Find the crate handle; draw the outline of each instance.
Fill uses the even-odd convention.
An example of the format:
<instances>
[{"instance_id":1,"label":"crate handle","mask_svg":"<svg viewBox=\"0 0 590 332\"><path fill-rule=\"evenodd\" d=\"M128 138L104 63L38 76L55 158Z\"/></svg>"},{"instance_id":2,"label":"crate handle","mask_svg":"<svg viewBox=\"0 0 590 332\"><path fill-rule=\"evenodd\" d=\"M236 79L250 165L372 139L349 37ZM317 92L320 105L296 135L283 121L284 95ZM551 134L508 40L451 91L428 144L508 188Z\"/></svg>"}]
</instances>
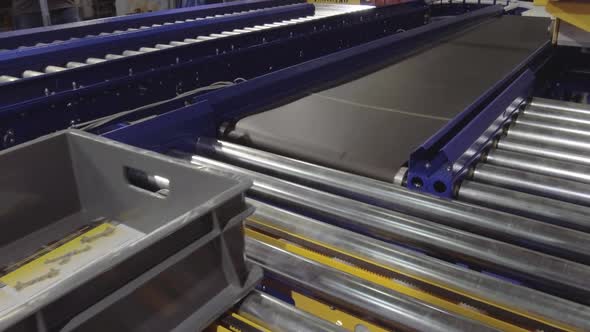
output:
<instances>
[{"instance_id":1,"label":"crate handle","mask_svg":"<svg viewBox=\"0 0 590 332\"><path fill-rule=\"evenodd\" d=\"M125 177L128 183L132 186L143 191L146 191L156 195L161 198L167 198L170 192L170 181L168 178L158 175L154 174L150 174L142 170L128 166L124 166L124 171Z\"/></svg>"}]
</instances>

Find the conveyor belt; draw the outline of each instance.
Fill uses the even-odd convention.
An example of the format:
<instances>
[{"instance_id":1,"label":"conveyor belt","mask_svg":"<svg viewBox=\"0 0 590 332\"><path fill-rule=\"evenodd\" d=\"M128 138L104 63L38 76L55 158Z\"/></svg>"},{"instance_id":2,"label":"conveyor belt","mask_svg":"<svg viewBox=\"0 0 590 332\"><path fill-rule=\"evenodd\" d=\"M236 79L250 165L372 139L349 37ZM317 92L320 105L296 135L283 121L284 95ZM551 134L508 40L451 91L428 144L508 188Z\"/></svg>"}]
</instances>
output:
<instances>
[{"instance_id":1,"label":"conveyor belt","mask_svg":"<svg viewBox=\"0 0 590 332\"><path fill-rule=\"evenodd\" d=\"M333 88L311 94L301 99L268 111L247 117L237 122L231 137L247 144L359 174L391 182L395 173L407 160L410 153L452 118L465 109L545 43L548 39L547 31L548 21L544 19L504 16L489 21L443 40L420 52L378 71Z\"/></svg>"}]
</instances>

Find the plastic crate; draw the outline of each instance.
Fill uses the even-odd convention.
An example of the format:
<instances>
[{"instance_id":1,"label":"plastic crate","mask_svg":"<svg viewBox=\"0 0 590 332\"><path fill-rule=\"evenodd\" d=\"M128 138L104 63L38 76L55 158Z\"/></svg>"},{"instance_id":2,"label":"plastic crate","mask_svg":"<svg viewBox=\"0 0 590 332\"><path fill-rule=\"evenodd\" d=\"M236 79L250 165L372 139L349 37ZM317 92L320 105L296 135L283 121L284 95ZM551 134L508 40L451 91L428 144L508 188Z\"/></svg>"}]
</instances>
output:
<instances>
[{"instance_id":1,"label":"plastic crate","mask_svg":"<svg viewBox=\"0 0 590 332\"><path fill-rule=\"evenodd\" d=\"M0 278L0 330L19 331L51 331L68 330L91 331L142 331L197 330L202 329L247 293L262 276L261 269L247 266L244 259L243 220L254 210L244 202L244 194L251 182L241 177L204 170L184 162L79 131L64 131L0 152L0 264L5 267Z\"/></svg>"}]
</instances>

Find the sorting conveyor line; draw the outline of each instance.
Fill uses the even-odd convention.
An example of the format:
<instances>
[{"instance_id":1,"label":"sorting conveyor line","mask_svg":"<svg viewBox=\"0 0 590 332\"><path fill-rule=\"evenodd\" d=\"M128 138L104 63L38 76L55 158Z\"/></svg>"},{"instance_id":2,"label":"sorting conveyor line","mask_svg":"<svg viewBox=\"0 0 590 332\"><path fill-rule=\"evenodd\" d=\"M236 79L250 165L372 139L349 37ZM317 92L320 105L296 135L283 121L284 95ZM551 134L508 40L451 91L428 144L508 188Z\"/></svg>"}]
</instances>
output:
<instances>
[{"instance_id":1,"label":"sorting conveyor line","mask_svg":"<svg viewBox=\"0 0 590 332\"><path fill-rule=\"evenodd\" d=\"M0 137L7 138L0 141L0 148L5 148L72 125L176 97L180 93L183 97L141 113L139 118L149 116L148 112L161 113L193 102L198 93L188 94L192 91L221 80L231 81L238 77L249 79L337 51L343 47L350 47L387 36L394 37L399 29L410 29L424 24L425 7L410 3L402 5L341 15L227 37L139 55L36 77L7 84L3 88L18 89L19 93L0 93ZM137 118L119 121L132 121Z\"/></svg>"},{"instance_id":2,"label":"sorting conveyor line","mask_svg":"<svg viewBox=\"0 0 590 332\"><path fill-rule=\"evenodd\" d=\"M411 191L403 187L317 165L227 142L201 138L196 145L201 153L238 165L339 195L414 216L502 241L524 246L542 252L585 263L590 263L589 247L590 235L565 228L469 204L440 199Z\"/></svg>"},{"instance_id":3,"label":"sorting conveyor line","mask_svg":"<svg viewBox=\"0 0 590 332\"><path fill-rule=\"evenodd\" d=\"M590 213L590 185L588 181L589 165L584 162L590 149L590 126L585 122L590 114L590 108L586 105L534 98L517 116L490 150L482 156L481 161L474 166L469 175L469 179L462 182L456 193L459 199L564 226L586 232L590 232L590 223L587 218Z\"/></svg>"},{"instance_id":4,"label":"sorting conveyor line","mask_svg":"<svg viewBox=\"0 0 590 332\"><path fill-rule=\"evenodd\" d=\"M267 273L289 281L296 286L312 291L314 295L348 308L353 311L365 313L369 310L372 317L381 323L396 328L430 331L498 331L490 327L474 321L427 305L420 301L351 275L344 274L320 264L251 238L246 238L246 254L250 259L264 268Z\"/></svg>"},{"instance_id":5,"label":"sorting conveyor line","mask_svg":"<svg viewBox=\"0 0 590 332\"><path fill-rule=\"evenodd\" d=\"M586 282L590 276L590 267L491 239L437 224L433 222L369 205L359 202L283 181L276 178L198 156L193 156L191 161L195 164L250 177L254 181L254 185L249 192L252 196L284 206L288 206L351 229L357 230L376 238L418 248L437 257L443 256L447 259L459 260L473 266L477 266L493 273L511 276L533 287L555 295L581 303L588 303L590 287ZM580 246L587 246L590 241L580 242ZM581 238L588 234L574 233Z\"/></svg>"},{"instance_id":6,"label":"sorting conveyor line","mask_svg":"<svg viewBox=\"0 0 590 332\"><path fill-rule=\"evenodd\" d=\"M14 50L29 47L55 45L79 39L90 39L108 35L118 34L141 30L149 29L201 19L230 15L235 13L277 6L300 3L303 1L293 0L248 0L246 1L237 1L226 3L163 11L133 15L128 15L82 22L7 32L0 34L0 48L6 50Z\"/></svg>"},{"instance_id":7,"label":"sorting conveyor line","mask_svg":"<svg viewBox=\"0 0 590 332\"><path fill-rule=\"evenodd\" d=\"M398 168L406 162L411 153L448 123L459 123L466 111L493 87L508 76L534 54L548 45L547 27L549 22L544 19L503 16L491 19L417 49L411 55L399 60L392 56L379 70L359 77L342 76L336 83L341 85L320 91L309 91L309 87L301 88L308 94L301 98L276 107L277 101L268 109L260 109L257 113L238 120L227 136L243 144L381 180L391 182ZM341 84L346 78L350 81Z\"/></svg>"},{"instance_id":8,"label":"sorting conveyor line","mask_svg":"<svg viewBox=\"0 0 590 332\"><path fill-rule=\"evenodd\" d=\"M531 330L548 330L554 328L569 330L590 328L588 317L590 308L523 287L503 280L469 270L411 251L400 248L341 228L324 223L250 199L249 203L256 207L256 213L247 220L247 226L251 229L310 250L310 257L317 254L329 257L338 257L337 261L343 260L347 263L396 282L400 285L396 290L417 297L434 305L443 305L446 309L477 320L481 320L499 328L512 329L519 327ZM465 308L477 308L477 312L464 311ZM390 287L398 286L383 282ZM504 321L508 324L504 325L497 320ZM375 276L374 280L382 280Z\"/></svg>"},{"instance_id":9,"label":"sorting conveyor line","mask_svg":"<svg viewBox=\"0 0 590 332\"><path fill-rule=\"evenodd\" d=\"M180 23L155 30L139 31L129 33L124 36L106 36L102 38L90 41L83 40L71 42L61 47L34 49L21 51L0 57L0 83L8 83L24 79L119 59L123 58L185 45L266 29L283 25L289 25L325 17L324 15L314 16L314 6L307 4L295 4L270 8L266 8L206 19Z\"/></svg>"}]
</instances>

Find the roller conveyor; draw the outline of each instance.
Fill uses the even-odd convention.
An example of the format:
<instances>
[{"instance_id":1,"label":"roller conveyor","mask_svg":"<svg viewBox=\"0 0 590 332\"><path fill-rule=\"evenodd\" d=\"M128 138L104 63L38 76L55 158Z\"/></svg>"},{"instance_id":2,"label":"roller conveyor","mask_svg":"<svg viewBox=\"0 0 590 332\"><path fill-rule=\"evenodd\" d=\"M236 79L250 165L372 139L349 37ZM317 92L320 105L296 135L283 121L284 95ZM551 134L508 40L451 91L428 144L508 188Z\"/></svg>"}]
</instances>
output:
<instances>
[{"instance_id":1,"label":"roller conveyor","mask_svg":"<svg viewBox=\"0 0 590 332\"><path fill-rule=\"evenodd\" d=\"M257 170L261 170L272 175L347 197L436 222L503 241L524 245L544 252L583 262L588 262L587 249L582 249L588 244L588 235L532 220L483 208L478 206L442 200L409 191L400 187L371 179L288 158L226 142L220 142L204 139L200 139L197 145L204 154L213 154L216 158Z\"/></svg>"},{"instance_id":2,"label":"roller conveyor","mask_svg":"<svg viewBox=\"0 0 590 332\"><path fill-rule=\"evenodd\" d=\"M590 291L585 281L590 275L590 267L490 239L436 224L432 222L372 206L319 191L296 185L267 176L201 157L192 157L193 163L225 171L249 176L256 182L251 190L253 196L282 205L294 206L351 229L359 230L374 237L419 249L436 256L446 255L454 260L461 259L469 263L497 273L510 274L532 285L537 284L547 292L554 292L561 296L585 303L587 298L583 293Z\"/></svg>"},{"instance_id":3,"label":"roller conveyor","mask_svg":"<svg viewBox=\"0 0 590 332\"><path fill-rule=\"evenodd\" d=\"M477 308L493 317L493 313L505 319L520 310L520 315L528 317L542 317L553 322L561 322L567 325L573 323L581 329L588 323L584 317L587 308L540 293L482 274L467 271L461 268L421 254L378 241L344 229L307 218L250 199L257 208L256 214L248 220L247 225L252 229L261 231L328 255L337 255L344 252L343 257L353 264L382 275L393 273L393 278L403 286L409 285L413 289L421 289L432 295L439 296L446 301L448 306L459 312L462 308L454 307L447 302L457 303L460 307ZM530 329L541 328L540 321L525 323L521 320L516 321ZM489 305L489 300L502 305L504 309ZM450 297L449 290L455 294Z\"/></svg>"},{"instance_id":4,"label":"roller conveyor","mask_svg":"<svg viewBox=\"0 0 590 332\"><path fill-rule=\"evenodd\" d=\"M469 176L470 180L465 180L458 189L458 199L495 208L583 231L588 232L589 203L587 198L590 193L590 186L585 178L587 172L585 162L588 142L587 133L576 119L583 120L587 106L536 98L529 103L496 141L490 151L484 154L481 162L474 166ZM550 127L530 125L519 121L520 118L539 118ZM541 116L532 115L531 111L536 112Z\"/></svg>"},{"instance_id":5,"label":"roller conveyor","mask_svg":"<svg viewBox=\"0 0 590 332\"><path fill-rule=\"evenodd\" d=\"M226 20L235 26L167 40L164 31L195 22L178 19L155 27L123 27L111 34L26 48L23 52L43 52L66 45L79 45L120 38L127 47L109 52L95 52L29 67L16 77L9 71L0 71L4 87L22 87L1 99L0 146L7 147L71 124L129 144L163 153L173 164L196 168L206 173L254 182L242 207L256 210L245 221L247 267L235 267L232 272L259 266L266 271L254 290L234 298L235 305L217 318L207 331L225 332L312 331L590 331L590 225L586 220L590 212L589 148L590 108L584 105L531 97L546 85L538 72L551 62L545 20L505 16L501 7L475 10L455 18L438 18L428 25L423 22L426 7L401 5L396 16L394 6L362 12L364 7L335 6L318 16L293 14L289 8L310 9L303 4L220 13L201 21ZM209 282L226 279L232 289L255 281L208 273L205 259L194 265L205 275L198 282L183 269L150 285L162 286L135 293L151 276L205 242L197 242L181 249L162 265L108 286L119 288L97 301L86 299L88 306L61 306L76 317L60 317L51 310L61 303L45 298L44 307L25 321L40 326L48 319L56 331L91 331L111 326L132 332L153 329L158 318L173 318L177 309L193 318L207 310L195 310L195 290L215 293ZM185 183L162 169L149 169L150 163L130 161L123 168L123 187L144 196L151 208L174 200ZM229 246L218 255L222 261L245 257L227 250L239 250L243 243L225 238L212 247ZM197 214L215 229L225 229L223 209L217 214ZM268 19L240 25L237 16L272 11ZM135 43L135 36L150 31L157 39L147 45ZM170 304L170 290L180 289L178 295L183 306ZM189 319L177 330L194 329ZM108 314L131 313L113 321ZM464 153L451 159L453 147ZM176 220L189 220L194 216L187 213ZM446 189L435 190L442 178ZM111 173L119 180L120 166ZM449 159L439 163L442 150ZM275 20L275 15L296 15ZM55 89L42 89L53 81ZM200 190L215 186L205 182Z\"/></svg>"},{"instance_id":6,"label":"roller conveyor","mask_svg":"<svg viewBox=\"0 0 590 332\"><path fill-rule=\"evenodd\" d=\"M246 250L248 257L262 266L273 275L279 276L288 280L294 284L312 291L318 296L327 299L334 300L353 311L363 312L370 307L374 319L393 328L420 330L445 331L465 331L469 330L486 331L497 331L497 330L475 322L426 305L410 297L389 291L385 288L346 274L339 273L322 265L297 256L259 241L249 238L247 241Z\"/></svg>"},{"instance_id":7,"label":"roller conveyor","mask_svg":"<svg viewBox=\"0 0 590 332\"><path fill-rule=\"evenodd\" d=\"M260 24L251 26L245 25L233 30L188 37L180 40L161 41L156 44L149 44L132 49L123 50L120 54L115 53L117 48L113 45L119 42L120 38L114 34L105 35L88 46L87 40L75 40L65 45L60 45L60 48L55 48L55 53L63 52L61 48L75 48L80 46L91 47L94 53L81 62L71 61L67 59L60 59L61 63L48 64L40 71L24 69L20 77L7 75L0 75L0 83L10 83L22 78L28 78L103 62L160 50L183 46L189 44L272 28L284 25L291 25L307 21L315 20L335 15L344 14L366 9L371 7L351 6L342 6L332 9L324 6L317 9L315 13L308 15L300 14L304 17L297 17L277 22L264 22ZM184 22L175 23L180 31L175 33L176 37L183 34L181 25L187 27L183 30L192 28L197 31L203 22L221 22L229 19L250 16L254 16L259 13L263 14L267 12L271 14L273 6L266 8L256 9L202 18L194 19ZM144 40L160 38L156 37L174 29L168 26L165 31L153 31L148 36L146 29L132 31L125 39L125 43L129 45L135 36ZM15 60L5 54L0 59L0 63L4 61L11 62L10 69L16 67L15 59L22 61L28 55L24 50L14 54ZM31 50L37 58L45 53L51 53L52 49L47 47L41 50ZM300 4L288 5L278 6L274 9L302 8L306 5ZM81 55L75 55L79 59ZM100 48L104 49L102 54Z\"/></svg>"},{"instance_id":8,"label":"roller conveyor","mask_svg":"<svg viewBox=\"0 0 590 332\"><path fill-rule=\"evenodd\" d=\"M220 17L267 7L297 3L297 1L281 1L281 2L265 0L255 1L238 1L230 4L202 6L194 8L181 9L138 15L132 15L87 21L82 24L78 23L61 25L50 28L37 28L5 33L0 36L0 42L4 50L18 49L59 44L64 42L85 39L89 39L116 34L126 33L141 30L157 28L167 25L183 23L207 18Z\"/></svg>"}]
</instances>

